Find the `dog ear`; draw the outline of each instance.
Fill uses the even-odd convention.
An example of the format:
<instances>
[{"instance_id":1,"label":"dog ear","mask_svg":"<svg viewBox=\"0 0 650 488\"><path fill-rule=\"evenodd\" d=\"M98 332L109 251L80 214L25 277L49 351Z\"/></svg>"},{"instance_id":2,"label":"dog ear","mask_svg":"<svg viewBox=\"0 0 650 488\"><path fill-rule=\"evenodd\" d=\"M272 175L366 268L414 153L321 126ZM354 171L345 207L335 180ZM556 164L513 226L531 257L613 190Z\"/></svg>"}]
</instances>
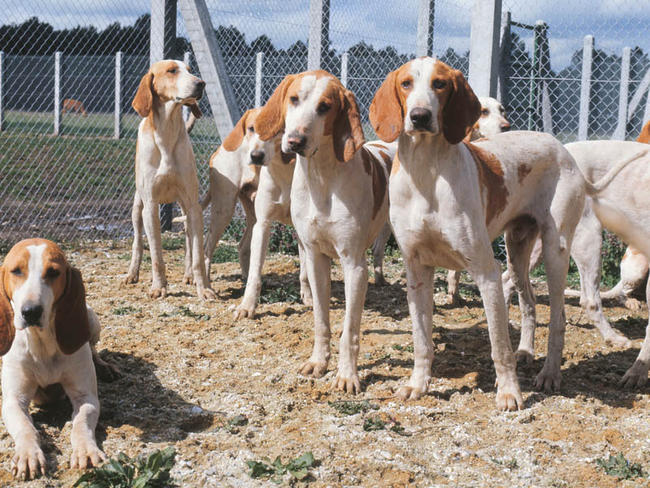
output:
<instances>
[{"instance_id":1,"label":"dog ear","mask_svg":"<svg viewBox=\"0 0 650 488\"><path fill-rule=\"evenodd\" d=\"M153 97L153 91L152 87L153 79L153 73L150 71L142 77L138 89L132 102L132 106L137 113L142 117L147 117L152 109Z\"/></svg>"},{"instance_id":2,"label":"dog ear","mask_svg":"<svg viewBox=\"0 0 650 488\"><path fill-rule=\"evenodd\" d=\"M446 103L443 109L442 119L443 125L443 132L446 139L450 144L458 144L463 140L480 116L481 110L481 105L478 99L460 71L456 70L452 70L451 88L452 90Z\"/></svg>"},{"instance_id":3,"label":"dog ear","mask_svg":"<svg viewBox=\"0 0 650 488\"><path fill-rule=\"evenodd\" d=\"M72 266L68 266L66 277L66 287L64 293L56 303L55 320L55 331L58 344L64 354L71 354L75 352L84 344L89 341L90 333L85 296L85 289L80 271Z\"/></svg>"},{"instance_id":4,"label":"dog ear","mask_svg":"<svg viewBox=\"0 0 650 488\"><path fill-rule=\"evenodd\" d=\"M236 150L241 144L245 135L246 131L246 120L250 113L251 113L252 109L248 109L244 114L239 120L233 129L223 141L222 146L224 150L231 152Z\"/></svg>"},{"instance_id":5,"label":"dog ear","mask_svg":"<svg viewBox=\"0 0 650 488\"><path fill-rule=\"evenodd\" d=\"M342 162L346 162L350 160L361 146L365 143L365 139L362 127L357 103L354 94L348 90L342 87L341 92L340 109L334 121L333 134L333 138L334 152L337 159Z\"/></svg>"},{"instance_id":6,"label":"dog ear","mask_svg":"<svg viewBox=\"0 0 650 488\"><path fill-rule=\"evenodd\" d=\"M261 140L266 141L283 131L285 126L284 113L284 104L287 91L292 82L296 79L297 75L291 74L285 77L282 82L278 85L269 99L259 113L255 121L255 131L259 136Z\"/></svg>"},{"instance_id":7,"label":"dog ear","mask_svg":"<svg viewBox=\"0 0 650 488\"><path fill-rule=\"evenodd\" d=\"M403 108L398 95L396 83L398 69L388 74L385 80L375 94L371 103L369 111L369 119L375 131L379 138L386 142L392 142L397 138L403 129L404 119Z\"/></svg>"},{"instance_id":8,"label":"dog ear","mask_svg":"<svg viewBox=\"0 0 650 488\"><path fill-rule=\"evenodd\" d=\"M11 347L15 336L14 319L13 309L10 302L9 298L6 293L4 282L5 278L5 268L0 266L0 356L1 356L7 353Z\"/></svg>"},{"instance_id":9,"label":"dog ear","mask_svg":"<svg viewBox=\"0 0 650 488\"><path fill-rule=\"evenodd\" d=\"M191 112L197 119L202 117L203 113L199 107L198 102L194 102L189 105Z\"/></svg>"},{"instance_id":10,"label":"dog ear","mask_svg":"<svg viewBox=\"0 0 650 488\"><path fill-rule=\"evenodd\" d=\"M284 164L289 164L295 162L296 157L295 153L288 153L282 152L280 149L281 155L281 159Z\"/></svg>"}]
</instances>

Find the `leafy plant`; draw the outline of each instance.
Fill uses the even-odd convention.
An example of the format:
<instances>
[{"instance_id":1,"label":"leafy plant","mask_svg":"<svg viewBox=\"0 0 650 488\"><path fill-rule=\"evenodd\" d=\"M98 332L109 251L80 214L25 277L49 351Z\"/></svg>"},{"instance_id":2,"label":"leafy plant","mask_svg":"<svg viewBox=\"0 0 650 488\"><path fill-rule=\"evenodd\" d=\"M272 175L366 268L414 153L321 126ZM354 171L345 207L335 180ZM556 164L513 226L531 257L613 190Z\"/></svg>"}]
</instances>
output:
<instances>
[{"instance_id":1,"label":"leafy plant","mask_svg":"<svg viewBox=\"0 0 650 488\"><path fill-rule=\"evenodd\" d=\"M640 477L646 477L648 474L643 471L642 466L638 463L631 463L627 460L625 458L622 452L620 452L615 456L610 455L608 459L600 458L596 460L596 464L600 466L608 475L617 477L619 480L628 479L632 479Z\"/></svg>"},{"instance_id":2,"label":"leafy plant","mask_svg":"<svg viewBox=\"0 0 650 488\"><path fill-rule=\"evenodd\" d=\"M392 345L393 349L400 351L414 352L414 348L413 345L401 346L403 345L397 344Z\"/></svg>"},{"instance_id":3,"label":"leafy plant","mask_svg":"<svg viewBox=\"0 0 650 488\"><path fill-rule=\"evenodd\" d=\"M178 315L194 318L198 321L199 320L209 320L211 315L196 312L192 311L189 307L185 305L180 305L176 311L170 312L164 312L158 316L163 317L168 317Z\"/></svg>"},{"instance_id":4,"label":"leafy plant","mask_svg":"<svg viewBox=\"0 0 650 488\"><path fill-rule=\"evenodd\" d=\"M236 246L222 244L222 245L217 246L213 255L211 258L211 263L216 263L237 262L239 258L238 250Z\"/></svg>"},{"instance_id":5,"label":"leafy plant","mask_svg":"<svg viewBox=\"0 0 650 488\"><path fill-rule=\"evenodd\" d=\"M260 297L260 302L265 303L276 303L280 302L293 303L300 303L300 290L293 284L289 284L287 285L270 288L263 286Z\"/></svg>"},{"instance_id":6,"label":"leafy plant","mask_svg":"<svg viewBox=\"0 0 650 488\"><path fill-rule=\"evenodd\" d=\"M316 466L317 462L311 452L307 452L299 457L291 460L285 464L278 455L272 463L267 457L261 461L247 460L247 465L251 470L249 474L251 478L262 478L271 477L273 482L277 483L281 482L281 477L288 473L294 479L299 480L305 480L309 474L309 469Z\"/></svg>"},{"instance_id":7,"label":"leafy plant","mask_svg":"<svg viewBox=\"0 0 650 488\"><path fill-rule=\"evenodd\" d=\"M491 458L492 462L501 466L503 466L511 470L511 471L516 469L519 467L516 459L512 458L508 460L502 460L495 458Z\"/></svg>"},{"instance_id":8,"label":"leafy plant","mask_svg":"<svg viewBox=\"0 0 650 488\"><path fill-rule=\"evenodd\" d=\"M601 251L602 261L602 276L601 280L602 284L609 288L613 286L618 282L619 276L619 269L621 261L625 251L625 246L616 236L616 235L606 231L604 231Z\"/></svg>"},{"instance_id":9,"label":"leafy plant","mask_svg":"<svg viewBox=\"0 0 650 488\"><path fill-rule=\"evenodd\" d=\"M162 249L167 250L175 250L184 248L185 244L185 234L181 233L180 235L175 235L163 234L161 242Z\"/></svg>"},{"instance_id":10,"label":"leafy plant","mask_svg":"<svg viewBox=\"0 0 650 488\"><path fill-rule=\"evenodd\" d=\"M275 223L272 227L269 239L269 251L275 253L290 254L294 255L298 254L298 241L293 227L279 223Z\"/></svg>"},{"instance_id":11,"label":"leafy plant","mask_svg":"<svg viewBox=\"0 0 650 488\"><path fill-rule=\"evenodd\" d=\"M118 307L117 307L112 310L112 314L120 316L127 315L141 311L142 310L131 306L126 305L128 306Z\"/></svg>"},{"instance_id":12,"label":"leafy plant","mask_svg":"<svg viewBox=\"0 0 650 488\"><path fill-rule=\"evenodd\" d=\"M116 459L111 459L105 464L84 473L75 483L72 487L95 488L164 488L176 486L170 475L170 471L174 465L176 453L174 447L168 447L162 450L157 450L148 456L140 456L134 459L123 453L119 453Z\"/></svg>"},{"instance_id":13,"label":"leafy plant","mask_svg":"<svg viewBox=\"0 0 650 488\"><path fill-rule=\"evenodd\" d=\"M371 431L384 430L386 426L386 422L377 416L370 416L365 419L363 426L363 431Z\"/></svg>"},{"instance_id":14,"label":"leafy plant","mask_svg":"<svg viewBox=\"0 0 650 488\"><path fill-rule=\"evenodd\" d=\"M351 416L349 415L353 415L371 410L377 410L379 407L376 405L371 403L366 400L360 402L350 401L328 401L328 405L336 410L341 414Z\"/></svg>"},{"instance_id":15,"label":"leafy plant","mask_svg":"<svg viewBox=\"0 0 650 488\"><path fill-rule=\"evenodd\" d=\"M230 434L235 434L239 432L239 427L244 426L248 424L248 419L244 414L240 414L233 417L228 420L226 426L225 424L225 428Z\"/></svg>"}]
</instances>

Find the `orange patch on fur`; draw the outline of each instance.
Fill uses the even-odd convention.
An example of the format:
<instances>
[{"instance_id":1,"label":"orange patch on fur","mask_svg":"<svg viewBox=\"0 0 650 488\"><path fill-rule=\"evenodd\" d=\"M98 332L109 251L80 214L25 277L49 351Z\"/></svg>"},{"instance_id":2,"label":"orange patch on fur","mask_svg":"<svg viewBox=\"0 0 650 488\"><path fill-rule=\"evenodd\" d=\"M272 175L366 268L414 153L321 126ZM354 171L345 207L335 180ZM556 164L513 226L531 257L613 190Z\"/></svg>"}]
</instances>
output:
<instances>
[{"instance_id":1,"label":"orange patch on fur","mask_svg":"<svg viewBox=\"0 0 650 488\"><path fill-rule=\"evenodd\" d=\"M646 143L646 144L650 144L650 121L648 121L643 127L639 136L637 139L637 142Z\"/></svg>"},{"instance_id":2,"label":"orange patch on fur","mask_svg":"<svg viewBox=\"0 0 650 488\"><path fill-rule=\"evenodd\" d=\"M486 226L499 214L503 211L507 203L508 191L505 186L503 175L503 169L499 161L495 155L473 144L465 142L465 144L472 154L478 170L479 180L481 187L487 191Z\"/></svg>"},{"instance_id":3,"label":"orange patch on fur","mask_svg":"<svg viewBox=\"0 0 650 488\"><path fill-rule=\"evenodd\" d=\"M518 167L518 182L521 183L524 179L532 170L532 168L526 164L522 164L522 165Z\"/></svg>"},{"instance_id":4,"label":"orange patch on fur","mask_svg":"<svg viewBox=\"0 0 650 488\"><path fill-rule=\"evenodd\" d=\"M361 150L362 159L366 173L372 177L373 209L373 220L381 208L384 200L387 188L387 180L385 171L380 161L364 147Z\"/></svg>"},{"instance_id":5,"label":"orange patch on fur","mask_svg":"<svg viewBox=\"0 0 650 488\"><path fill-rule=\"evenodd\" d=\"M398 152L396 152L396 153L393 160L391 168L391 173L389 174L393 175L397 173L399 171L400 167L400 162L398 154Z\"/></svg>"}]
</instances>

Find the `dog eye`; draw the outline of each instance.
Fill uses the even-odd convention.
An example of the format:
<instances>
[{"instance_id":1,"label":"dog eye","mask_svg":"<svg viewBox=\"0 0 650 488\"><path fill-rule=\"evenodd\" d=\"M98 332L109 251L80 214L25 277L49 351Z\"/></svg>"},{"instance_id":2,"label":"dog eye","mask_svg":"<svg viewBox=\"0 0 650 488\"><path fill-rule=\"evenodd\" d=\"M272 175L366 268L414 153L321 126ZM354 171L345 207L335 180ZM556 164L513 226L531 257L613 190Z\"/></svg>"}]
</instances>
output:
<instances>
[{"instance_id":1,"label":"dog eye","mask_svg":"<svg viewBox=\"0 0 650 488\"><path fill-rule=\"evenodd\" d=\"M331 107L332 106L324 102L322 102L318 105L317 109L317 113L320 115L322 115L329 111Z\"/></svg>"},{"instance_id":2,"label":"dog eye","mask_svg":"<svg viewBox=\"0 0 650 488\"><path fill-rule=\"evenodd\" d=\"M407 89L407 90L411 88L412 82L411 80L404 80L406 81L402 81L401 84L402 88Z\"/></svg>"},{"instance_id":3,"label":"dog eye","mask_svg":"<svg viewBox=\"0 0 650 488\"><path fill-rule=\"evenodd\" d=\"M252 133L250 134L254 133L254 126L249 126L251 127L247 127L249 128L247 129L249 133Z\"/></svg>"},{"instance_id":4,"label":"dog eye","mask_svg":"<svg viewBox=\"0 0 650 488\"><path fill-rule=\"evenodd\" d=\"M22 274L22 272L20 268L15 268L11 270L11 273L16 276L21 276Z\"/></svg>"},{"instance_id":5,"label":"dog eye","mask_svg":"<svg viewBox=\"0 0 650 488\"><path fill-rule=\"evenodd\" d=\"M170 68L169 70L168 68L168 73L175 74L177 73L178 69L176 68Z\"/></svg>"},{"instance_id":6,"label":"dog eye","mask_svg":"<svg viewBox=\"0 0 650 488\"><path fill-rule=\"evenodd\" d=\"M294 106L298 104L299 100L298 96L291 96L290 99L291 104L295 105Z\"/></svg>"},{"instance_id":7,"label":"dog eye","mask_svg":"<svg viewBox=\"0 0 650 488\"><path fill-rule=\"evenodd\" d=\"M53 279L59 276L60 275L60 271L56 269L52 268L48 268L46 272L45 277L48 279Z\"/></svg>"},{"instance_id":8,"label":"dog eye","mask_svg":"<svg viewBox=\"0 0 650 488\"><path fill-rule=\"evenodd\" d=\"M445 87L446 86L446 82L443 80L437 79L433 81L433 87L436 89L441 89Z\"/></svg>"},{"instance_id":9,"label":"dog eye","mask_svg":"<svg viewBox=\"0 0 650 488\"><path fill-rule=\"evenodd\" d=\"M487 109L483 109L482 108L481 113L484 116L488 116L489 114L489 110Z\"/></svg>"}]
</instances>

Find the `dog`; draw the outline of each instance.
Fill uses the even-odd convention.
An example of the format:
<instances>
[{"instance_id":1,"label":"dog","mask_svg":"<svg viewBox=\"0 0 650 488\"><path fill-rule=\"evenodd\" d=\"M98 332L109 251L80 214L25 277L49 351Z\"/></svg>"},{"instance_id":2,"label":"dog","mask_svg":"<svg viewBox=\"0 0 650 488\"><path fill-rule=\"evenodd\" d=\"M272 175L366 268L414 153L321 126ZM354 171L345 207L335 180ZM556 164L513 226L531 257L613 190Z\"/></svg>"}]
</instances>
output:
<instances>
[{"instance_id":1,"label":"dog","mask_svg":"<svg viewBox=\"0 0 650 488\"><path fill-rule=\"evenodd\" d=\"M523 405L516 370L516 359L511 347L499 263L495 260L491 246L492 240L505 231L509 267L512 271L519 295L524 327L517 356L532 356L535 319L534 299L528 275L530 252L538 233L542 234L544 258L547 271L551 312L549 352L543 368L536 378L536 387L548 389L559 387L561 354L556 345L565 327L564 300L563 294L569 262L569 249L584 201L585 183L571 156L557 140L548 134L521 131L498 134L489 139L472 143L462 142L480 116L481 104L460 72L433 58L424 57L412 60L389 74L376 93L370 108L370 121L381 139L388 142L398 139L398 154L394 161L390 182L390 220L407 269L407 295L414 333L415 363L409 383L398 390L398 397L416 399L426 393L430 381L433 356L432 329L433 275L436 265L451 269L467 269L479 287L484 304L497 379L496 405L500 409L515 410Z\"/></svg>"},{"instance_id":2,"label":"dog","mask_svg":"<svg viewBox=\"0 0 650 488\"><path fill-rule=\"evenodd\" d=\"M152 298L166 297L167 283L162 253L160 222L157 204L178 201L186 217L186 242L189 252L185 259L192 262L193 279L200 299L211 299L216 297L207 278L203 256L203 219L198 197L199 186L193 151L182 115L182 105L188 105L196 118L202 116L197 102L202 96L205 82L190 73L188 66L177 60L165 60L154 63L142 78L132 103L133 108L143 119L139 126L136 150L135 167L136 190L132 212L134 235L131 261L125 283L134 283L138 281L143 248L142 233L144 227L150 247L153 279L150 294Z\"/></svg>"},{"instance_id":3,"label":"dog","mask_svg":"<svg viewBox=\"0 0 650 488\"><path fill-rule=\"evenodd\" d=\"M72 447L71 468L84 468L101 464L107 458L96 444L95 429L100 411L94 362L102 366L107 365L97 356L94 346L99 339L100 326L96 314L86 305L84 285L80 272L69 264L62 250L53 242L42 239L28 239L18 243L9 251L0 270L0 355L4 355L2 363L2 415L4 423L16 446L12 472L19 479L29 479L45 473L46 461L38 440L39 435L30 418L28 410L31 401L41 404L54 399L58 384L69 398L73 408L71 441Z\"/></svg>"},{"instance_id":4,"label":"dog","mask_svg":"<svg viewBox=\"0 0 650 488\"><path fill-rule=\"evenodd\" d=\"M469 142L484 138L489 138L499 133L509 131L511 127L509 122L506 117L505 110L502 104L497 100L491 97L478 97L481 107L481 115L472 128L471 133L465 138ZM453 270L449 270L447 274L448 292L448 303L455 306L461 304L461 299L459 291L460 271Z\"/></svg>"},{"instance_id":5,"label":"dog","mask_svg":"<svg viewBox=\"0 0 650 488\"><path fill-rule=\"evenodd\" d=\"M291 219L305 253L305 261L313 302L315 329L314 347L310 359L299 368L301 374L319 378L326 373L330 357L330 329L329 316L331 259L339 257L344 276L346 308L339 350L338 372L331 387L351 393L360 392L361 386L357 370L361 316L367 287L367 266L365 252L387 221L388 208L387 189L387 164L364 147L365 140L355 97L329 72L318 70L285 76L255 120L255 129L261 140L269 140L281 133L281 151L297 154L291 190Z\"/></svg>"},{"instance_id":6,"label":"dog","mask_svg":"<svg viewBox=\"0 0 650 488\"><path fill-rule=\"evenodd\" d=\"M62 109L61 110L61 114L68 112L72 112L81 113L85 118L87 115L84 105L81 101L73 99L63 99Z\"/></svg>"}]
</instances>

